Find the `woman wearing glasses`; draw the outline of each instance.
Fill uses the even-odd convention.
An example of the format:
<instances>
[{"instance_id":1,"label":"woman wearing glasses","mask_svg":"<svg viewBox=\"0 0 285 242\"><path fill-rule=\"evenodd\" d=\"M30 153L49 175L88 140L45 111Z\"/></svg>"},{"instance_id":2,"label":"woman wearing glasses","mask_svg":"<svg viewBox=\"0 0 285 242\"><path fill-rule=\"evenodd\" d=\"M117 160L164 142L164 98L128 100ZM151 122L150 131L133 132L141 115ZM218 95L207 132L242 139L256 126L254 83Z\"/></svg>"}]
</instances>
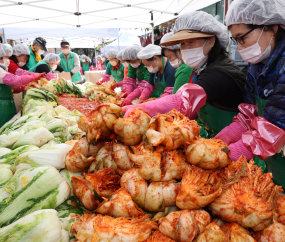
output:
<instances>
[{"instance_id":1,"label":"woman wearing glasses","mask_svg":"<svg viewBox=\"0 0 285 242\"><path fill-rule=\"evenodd\" d=\"M233 35L232 39L238 46L238 50L243 60L249 63L249 67L247 75L247 81L244 93L244 99L247 104L243 104L239 106L240 112L234 120L233 124L227 127L219 133L216 137L230 143L231 157L233 160L237 160L241 154L245 155L248 160L256 156L262 159L254 159L261 165L273 173L273 178L276 183L285 187L285 160L281 154L277 154L285 142L285 33L285 2L282 0L236 0L231 4L226 17L226 24ZM243 126L243 131L238 134L233 132L232 125L239 126L240 131ZM265 159L265 163L261 161Z\"/></svg>"},{"instance_id":2,"label":"woman wearing glasses","mask_svg":"<svg viewBox=\"0 0 285 242\"><path fill-rule=\"evenodd\" d=\"M197 110L199 118L198 123L206 128L201 131L201 136L206 137L213 137L225 127L231 123L233 118L238 112L238 105L244 102L242 95L245 83L245 76L228 56L226 50L229 43L229 33L226 27L217 20L211 15L201 11L190 12L180 16L176 21L174 26L173 35L160 44L163 46L172 46L176 44L181 44L180 50L184 63L195 70L189 78L188 83L179 88L176 93L151 101L142 104L129 106L123 108L127 117L134 108L138 108L146 112L151 116L155 116L158 113L164 113L168 112L174 108L186 116L194 118Z\"/></svg>"}]
</instances>

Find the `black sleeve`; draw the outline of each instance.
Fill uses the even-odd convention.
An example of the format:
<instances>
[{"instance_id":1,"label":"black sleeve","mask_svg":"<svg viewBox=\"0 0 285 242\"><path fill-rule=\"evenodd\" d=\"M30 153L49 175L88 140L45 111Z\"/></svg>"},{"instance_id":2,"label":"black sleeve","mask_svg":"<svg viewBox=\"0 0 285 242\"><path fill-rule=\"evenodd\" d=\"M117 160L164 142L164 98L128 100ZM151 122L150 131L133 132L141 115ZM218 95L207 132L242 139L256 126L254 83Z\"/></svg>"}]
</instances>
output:
<instances>
[{"instance_id":1,"label":"black sleeve","mask_svg":"<svg viewBox=\"0 0 285 242\"><path fill-rule=\"evenodd\" d=\"M29 71L29 68L25 65L19 68L21 68L21 69Z\"/></svg>"},{"instance_id":2,"label":"black sleeve","mask_svg":"<svg viewBox=\"0 0 285 242\"><path fill-rule=\"evenodd\" d=\"M64 72L64 69L59 65L57 65L56 71L63 72Z\"/></svg>"},{"instance_id":3,"label":"black sleeve","mask_svg":"<svg viewBox=\"0 0 285 242\"><path fill-rule=\"evenodd\" d=\"M148 82L152 85L154 86L154 79L155 73L149 73L149 78Z\"/></svg>"},{"instance_id":4,"label":"black sleeve","mask_svg":"<svg viewBox=\"0 0 285 242\"><path fill-rule=\"evenodd\" d=\"M50 70L48 66L49 65L44 64L40 64L42 65L37 66L35 72L38 73L46 73L50 72Z\"/></svg>"},{"instance_id":5,"label":"black sleeve","mask_svg":"<svg viewBox=\"0 0 285 242\"><path fill-rule=\"evenodd\" d=\"M167 87L174 87L175 79L175 77L176 69L173 67L171 65L168 61L167 63L164 76L166 84L167 84Z\"/></svg>"},{"instance_id":6,"label":"black sleeve","mask_svg":"<svg viewBox=\"0 0 285 242\"><path fill-rule=\"evenodd\" d=\"M194 83L200 86L204 89L207 95L207 102L214 102L219 104L224 107L231 108L236 108L239 103L243 102L242 92L239 88L235 81L228 73L213 69L207 69L202 72L200 76L198 76L197 81Z\"/></svg>"}]
</instances>

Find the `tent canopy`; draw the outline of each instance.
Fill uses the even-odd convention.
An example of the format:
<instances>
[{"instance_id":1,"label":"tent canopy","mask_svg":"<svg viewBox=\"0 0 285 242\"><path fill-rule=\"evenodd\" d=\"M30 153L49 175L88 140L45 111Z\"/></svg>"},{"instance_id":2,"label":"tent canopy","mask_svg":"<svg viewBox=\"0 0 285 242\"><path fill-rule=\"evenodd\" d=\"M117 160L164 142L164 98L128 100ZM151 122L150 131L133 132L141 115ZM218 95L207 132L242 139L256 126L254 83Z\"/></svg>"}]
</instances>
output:
<instances>
[{"instance_id":1,"label":"tent canopy","mask_svg":"<svg viewBox=\"0 0 285 242\"><path fill-rule=\"evenodd\" d=\"M127 33L123 33L119 38L119 42L117 38L115 41L108 45L103 48L100 49L101 53L104 53L111 49L122 50L126 48L128 46L135 45L139 45L140 47L140 41L138 37L128 32L125 32ZM119 43L119 47L118 49L118 45Z\"/></svg>"},{"instance_id":2,"label":"tent canopy","mask_svg":"<svg viewBox=\"0 0 285 242\"><path fill-rule=\"evenodd\" d=\"M155 26L172 19L185 12L198 10L221 0L131 0L44 0L22 0L18 1L8 0L0 0L0 8L1 28L13 27L42 28L141 28L150 27L151 19L151 10L153 13L153 21Z\"/></svg>"}]
</instances>

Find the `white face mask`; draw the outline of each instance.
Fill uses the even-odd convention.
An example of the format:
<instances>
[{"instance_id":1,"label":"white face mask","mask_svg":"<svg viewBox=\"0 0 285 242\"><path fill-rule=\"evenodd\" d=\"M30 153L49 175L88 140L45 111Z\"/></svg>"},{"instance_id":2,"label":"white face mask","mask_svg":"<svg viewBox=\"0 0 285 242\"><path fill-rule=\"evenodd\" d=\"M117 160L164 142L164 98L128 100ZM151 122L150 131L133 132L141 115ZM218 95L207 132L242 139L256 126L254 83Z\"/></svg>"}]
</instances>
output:
<instances>
[{"instance_id":1,"label":"white face mask","mask_svg":"<svg viewBox=\"0 0 285 242\"><path fill-rule=\"evenodd\" d=\"M110 61L110 63L112 66L116 66L118 62L116 61Z\"/></svg>"},{"instance_id":2,"label":"white face mask","mask_svg":"<svg viewBox=\"0 0 285 242\"><path fill-rule=\"evenodd\" d=\"M64 49L62 50L63 54L68 55L70 51L69 49Z\"/></svg>"},{"instance_id":3,"label":"white face mask","mask_svg":"<svg viewBox=\"0 0 285 242\"><path fill-rule=\"evenodd\" d=\"M20 67L23 67L26 63L21 61L19 62L18 63L17 65Z\"/></svg>"},{"instance_id":4,"label":"white face mask","mask_svg":"<svg viewBox=\"0 0 285 242\"><path fill-rule=\"evenodd\" d=\"M130 65L134 68L138 68L140 65L140 63L134 63L136 64L132 64Z\"/></svg>"},{"instance_id":5,"label":"white face mask","mask_svg":"<svg viewBox=\"0 0 285 242\"><path fill-rule=\"evenodd\" d=\"M178 59L176 59L173 61L171 62L170 60L170 64L175 68L179 68L182 64L182 61L177 58Z\"/></svg>"},{"instance_id":6,"label":"white face mask","mask_svg":"<svg viewBox=\"0 0 285 242\"><path fill-rule=\"evenodd\" d=\"M41 50L39 50L36 52L40 55L44 54L44 51L40 49Z\"/></svg>"},{"instance_id":7,"label":"white face mask","mask_svg":"<svg viewBox=\"0 0 285 242\"><path fill-rule=\"evenodd\" d=\"M202 47L200 47L191 49L181 50L182 58L184 62L185 63L190 67L196 69L200 68L206 61L208 57L209 56L205 56L203 52L203 48L205 45L207 41L207 39Z\"/></svg>"},{"instance_id":8,"label":"white face mask","mask_svg":"<svg viewBox=\"0 0 285 242\"><path fill-rule=\"evenodd\" d=\"M238 50L241 56L244 61L249 63L254 64L261 62L269 57L271 52L271 45L270 45L273 38L273 35L268 46L264 52L262 54L260 45L258 43L260 39L264 29L263 29L261 33L257 42L257 43L254 44L244 49L240 50Z\"/></svg>"},{"instance_id":9,"label":"white face mask","mask_svg":"<svg viewBox=\"0 0 285 242\"><path fill-rule=\"evenodd\" d=\"M124 67L128 67L128 63L127 62L123 62L125 63L122 63Z\"/></svg>"},{"instance_id":10,"label":"white face mask","mask_svg":"<svg viewBox=\"0 0 285 242\"><path fill-rule=\"evenodd\" d=\"M10 60L8 59L3 59L4 65L6 65L8 67L10 64Z\"/></svg>"},{"instance_id":11,"label":"white face mask","mask_svg":"<svg viewBox=\"0 0 285 242\"><path fill-rule=\"evenodd\" d=\"M106 60L103 56L102 60L105 61Z\"/></svg>"},{"instance_id":12,"label":"white face mask","mask_svg":"<svg viewBox=\"0 0 285 242\"><path fill-rule=\"evenodd\" d=\"M53 71L55 71L57 69L57 65L52 65L54 66L50 66Z\"/></svg>"},{"instance_id":13,"label":"white face mask","mask_svg":"<svg viewBox=\"0 0 285 242\"><path fill-rule=\"evenodd\" d=\"M152 73L157 73L159 69L158 69L157 65L154 69L152 66L146 66L149 72Z\"/></svg>"}]
</instances>

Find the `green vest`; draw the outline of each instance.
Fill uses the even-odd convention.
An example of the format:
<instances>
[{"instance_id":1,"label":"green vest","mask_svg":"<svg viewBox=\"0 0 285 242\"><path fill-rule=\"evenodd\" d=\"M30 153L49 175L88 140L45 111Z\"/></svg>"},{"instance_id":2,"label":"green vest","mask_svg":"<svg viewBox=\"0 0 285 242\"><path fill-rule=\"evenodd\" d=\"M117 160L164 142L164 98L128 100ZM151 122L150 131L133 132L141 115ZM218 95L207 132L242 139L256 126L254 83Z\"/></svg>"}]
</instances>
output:
<instances>
[{"instance_id":1,"label":"green vest","mask_svg":"<svg viewBox=\"0 0 285 242\"><path fill-rule=\"evenodd\" d=\"M39 62L37 64L28 70L30 71L28 72L36 72L36 68L40 65L45 64L49 67L50 71L52 71L51 67L43 60Z\"/></svg>"},{"instance_id":2,"label":"green vest","mask_svg":"<svg viewBox=\"0 0 285 242\"><path fill-rule=\"evenodd\" d=\"M114 79L116 83L121 82L124 78L124 67L122 63L121 62L119 66L119 70L117 69L112 70L113 68L113 67L110 62L107 65L106 74L113 76Z\"/></svg>"},{"instance_id":3,"label":"green vest","mask_svg":"<svg viewBox=\"0 0 285 242\"><path fill-rule=\"evenodd\" d=\"M13 97L13 88L10 86L4 84L0 84L0 124L0 128L7 122L17 113ZM1 69L2 67L5 71L5 68L1 66L0 67Z\"/></svg>"},{"instance_id":4,"label":"green vest","mask_svg":"<svg viewBox=\"0 0 285 242\"><path fill-rule=\"evenodd\" d=\"M68 65L67 67L67 63L65 58L63 54L64 53L60 53L59 55L61 59L60 64L60 65L64 70L66 72L71 72L71 71L74 67L74 59L75 53L71 52L70 52L68 61ZM73 75L72 78L72 82L76 82L82 80L82 77L79 70L78 72Z\"/></svg>"},{"instance_id":5,"label":"green vest","mask_svg":"<svg viewBox=\"0 0 285 242\"><path fill-rule=\"evenodd\" d=\"M82 62L82 71L83 75L85 75L85 71L89 71L89 63L87 60L86 63L82 61L81 64Z\"/></svg>"},{"instance_id":6,"label":"green vest","mask_svg":"<svg viewBox=\"0 0 285 242\"><path fill-rule=\"evenodd\" d=\"M36 65L37 64L36 57L34 53L31 48L31 46L28 47L30 51L30 55L29 60L26 65L29 69Z\"/></svg>"}]
</instances>

